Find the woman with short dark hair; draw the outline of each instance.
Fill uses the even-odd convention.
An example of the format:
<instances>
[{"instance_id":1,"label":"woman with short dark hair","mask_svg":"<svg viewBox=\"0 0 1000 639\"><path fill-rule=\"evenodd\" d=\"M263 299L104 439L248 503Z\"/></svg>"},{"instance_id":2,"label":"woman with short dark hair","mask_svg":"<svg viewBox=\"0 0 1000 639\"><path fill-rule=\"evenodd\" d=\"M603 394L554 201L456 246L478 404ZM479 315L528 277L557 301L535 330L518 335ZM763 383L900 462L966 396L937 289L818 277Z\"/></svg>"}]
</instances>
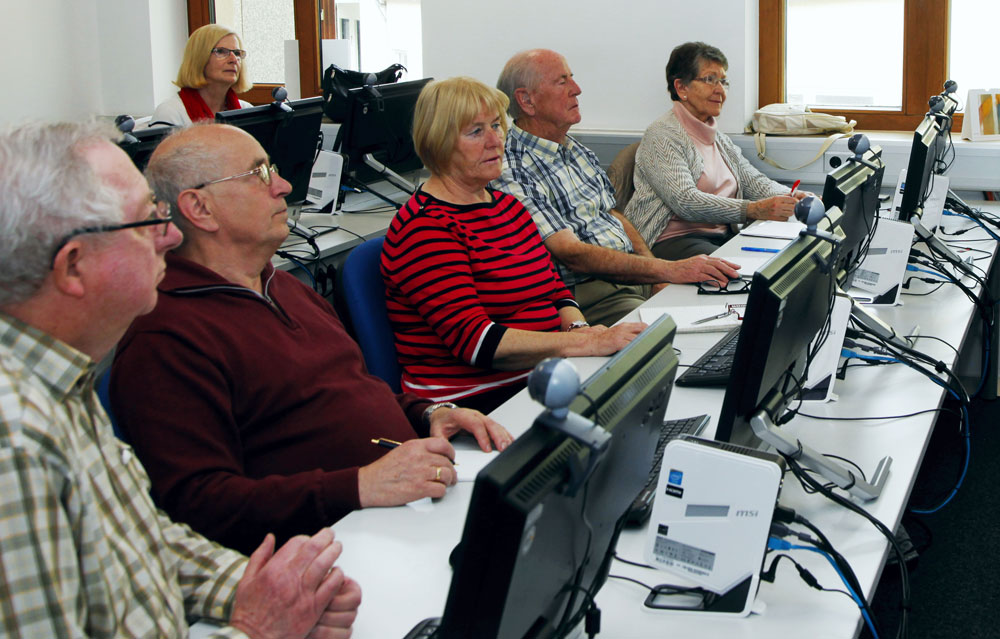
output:
<instances>
[{"instance_id":1,"label":"woman with short dark hair","mask_svg":"<svg viewBox=\"0 0 1000 639\"><path fill-rule=\"evenodd\" d=\"M624 213L642 235L656 257L677 260L712 252L733 236L730 224L741 224L753 219L786 220L793 214L795 202L809 194L800 190L792 194L788 188L768 178L749 163L729 137L717 129L717 121L726 99L730 81L726 78L728 62L722 50L702 42L688 42L673 49L666 67L666 79L673 107L647 128L636 154L634 181L635 192Z\"/></svg>"}]
</instances>

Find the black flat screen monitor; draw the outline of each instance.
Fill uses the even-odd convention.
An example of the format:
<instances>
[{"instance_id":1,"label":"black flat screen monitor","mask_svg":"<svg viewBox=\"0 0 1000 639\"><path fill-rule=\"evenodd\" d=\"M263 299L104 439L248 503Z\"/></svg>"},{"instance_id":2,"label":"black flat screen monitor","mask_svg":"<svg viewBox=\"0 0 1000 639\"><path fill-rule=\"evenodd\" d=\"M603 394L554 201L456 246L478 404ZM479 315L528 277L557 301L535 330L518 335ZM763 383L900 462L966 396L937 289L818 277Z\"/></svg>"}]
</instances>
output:
<instances>
[{"instance_id":1,"label":"black flat screen monitor","mask_svg":"<svg viewBox=\"0 0 1000 639\"><path fill-rule=\"evenodd\" d=\"M822 200L827 210L837 206L842 213L840 228L845 237L837 259L838 282L846 291L851 285L858 267L866 254L869 243L877 225L879 196L885 168L881 160L881 147L874 147L862 155L863 162L848 162L827 174Z\"/></svg>"},{"instance_id":2,"label":"black flat screen monitor","mask_svg":"<svg viewBox=\"0 0 1000 639\"><path fill-rule=\"evenodd\" d=\"M676 329L673 320L664 315L586 381L570 409L597 422L611 433L610 447L585 484L572 496L565 493L571 458L585 455L583 447L566 435L536 423L477 475L461 542L455 554L454 572L438 637L445 639L539 639L562 636L578 623L580 614L606 580L611 557L627 510L647 481L678 362L671 345Z\"/></svg>"},{"instance_id":3,"label":"black flat screen monitor","mask_svg":"<svg viewBox=\"0 0 1000 639\"><path fill-rule=\"evenodd\" d=\"M922 213L924 203L932 188L935 164L938 157L938 145L941 140L939 127L933 115L927 115L915 130L908 163L900 201L899 220L910 222L913 215L918 215Z\"/></svg>"},{"instance_id":4,"label":"black flat screen monitor","mask_svg":"<svg viewBox=\"0 0 1000 639\"><path fill-rule=\"evenodd\" d=\"M179 127L171 126L156 126L131 132L136 141L119 141L119 145L129 156L140 171L144 171L154 150L163 139Z\"/></svg>"},{"instance_id":5,"label":"black flat screen monitor","mask_svg":"<svg viewBox=\"0 0 1000 639\"><path fill-rule=\"evenodd\" d=\"M273 104L220 112L216 113L216 122L233 125L246 131L261 144L273 164L277 166L281 176L291 184L293 190L285 199L291 204L297 204L306 200L313 165L319 149L321 140L320 126L323 114L323 97L315 97L283 103L292 109L286 111Z\"/></svg>"},{"instance_id":6,"label":"black flat screen monitor","mask_svg":"<svg viewBox=\"0 0 1000 639\"><path fill-rule=\"evenodd\" d=\"M348 163L347 170L354 178L362 182L369 183L378 179L378 174L364 163L364 155L371 153L375 159L397 173L418 170L423 166L414 148L412 136L412 126L416 101L422 89L432 78L352 89L348 93L347 116L341 127L339 150L347 156ZM371 88L378 92L378 98L374 95Z\"/></svg>"},{"instance_id":7,"label":"black flat screen monitor","mask_svg":"<svg viewBox=\"0 0 1000 639\"><path fill-rule=\"evenodd\" d=\"M759 410L766 409L773 420L777 420L785 408L802 390L813 340L827 324L836 287L834 274L823 270L819 262L828 262L833 250L832 243L813 236L801 236L776 255L754 274L716 433L716 440L756 448L762 444L753 433L748 420ZM828 230L840 224L839 209L832 208L818 228Z\"/></svg>"}]
</instances>

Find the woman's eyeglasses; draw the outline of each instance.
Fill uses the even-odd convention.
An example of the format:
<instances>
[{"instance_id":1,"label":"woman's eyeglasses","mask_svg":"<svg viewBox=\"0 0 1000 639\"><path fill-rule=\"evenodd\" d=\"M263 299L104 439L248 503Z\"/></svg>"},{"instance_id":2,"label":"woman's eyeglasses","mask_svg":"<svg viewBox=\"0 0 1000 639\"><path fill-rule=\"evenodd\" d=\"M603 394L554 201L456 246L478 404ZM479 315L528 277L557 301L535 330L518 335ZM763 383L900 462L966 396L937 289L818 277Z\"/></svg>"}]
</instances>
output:
<instances>
[{"instance_id":1,"label":"woman's eyeglasses","mask_svg":"<svg viewBox=\"0 0 1000 639\"><path fill-rule=\"evenodd\" d=\"M211 49L211 53L217 58L222 59L227 59L231 54L242 60L246 57L247 53L245 50L239 49L231 49L224 47L215 47Z\"/></svg>"}]
</instances>

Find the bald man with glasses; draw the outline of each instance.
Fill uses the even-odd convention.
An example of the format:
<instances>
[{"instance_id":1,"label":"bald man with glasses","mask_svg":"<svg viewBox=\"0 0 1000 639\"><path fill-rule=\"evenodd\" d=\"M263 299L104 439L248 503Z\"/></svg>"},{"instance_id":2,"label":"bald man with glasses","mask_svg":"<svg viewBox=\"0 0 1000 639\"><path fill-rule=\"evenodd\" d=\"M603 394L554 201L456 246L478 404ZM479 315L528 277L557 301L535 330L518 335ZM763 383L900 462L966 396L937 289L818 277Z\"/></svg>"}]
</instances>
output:
<instances>
[{"instance_id":1,"label":"bald man with glasses","mask_svg":"<svg viewBox=\"0 0 1000 639\"><path fill-rule=\"evenodd\" d=\"M410 394L394 394L383 381L366 373L359 347L349 336L329 303L288 273L274 270L270 260L287 235L285 197L291 190L256 141L244 131L224 125L207 124L190 127L167 138L152 155L146 174L159 199L171 202L186 240L166 257L167 269L156 310L135 323L118 346L110 383L114 414L152 477L154 498L168 513L211 538L238 549L249 548L270 531L281 540L318 526L330 525L356 508L399 505L424 497L441 498L456 480L450 437L463 430L473 434L483 450L503 449L512 441L507 431L481 413L445 403L434 404ZM381 439L401 443L392 449L372 443Z\"/></svg>"}]
</instances>

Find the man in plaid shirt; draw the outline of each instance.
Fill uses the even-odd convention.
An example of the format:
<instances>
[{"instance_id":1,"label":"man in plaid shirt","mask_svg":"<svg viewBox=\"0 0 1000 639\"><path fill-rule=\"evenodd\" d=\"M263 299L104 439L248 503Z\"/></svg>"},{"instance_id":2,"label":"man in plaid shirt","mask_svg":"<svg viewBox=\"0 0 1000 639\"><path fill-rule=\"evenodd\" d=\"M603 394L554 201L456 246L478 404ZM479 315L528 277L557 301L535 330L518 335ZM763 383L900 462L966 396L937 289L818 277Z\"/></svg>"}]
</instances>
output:
<instances>
[{"instance_id":1,"label":"man in plaid shirt","mask_svg":"<svg viewBox=\"0 0 1000 639\"><path fill-rule=\"evenodd\" d=\"M689 283L712 280L724 283L739 276L736 264L704 255L672 262L654 257L638 232L615 207L614 189L594 153L567 134L570 128L581 121L578 98L581 92L565 59L554 51L540 49L518 53L507 62L496 85L510 100L509 111L515 122L508 131L502 176L492 186L516 196L532 216L565 284L570 287L587 320L593 324L612 324L640 304L648 294L647 288L629 285L652 285L653 293L667 283Z\"/></svg>"},{"instance_id":2,"label":"man in plaid shirt","mask_svg":"<svg viewBox=\"0 0 1000 639\"><path fill-rule=\"evenodd\" d=\"M157 283L164 273L164 253L181 242L180 232L170 222L170 207L155 201L142 175L111 141L114 132L90 124L36 125L0 132L0 352L0 619L0 634L12 637L187 637L189 619L205 618L221 624L213 637L348 637L360 600L360 589L334 565L342 549L330 530L294 538L276 552L270 534L250 558L212 543L157 511L148 493L149 480L128 446L117 441L93 391L96 362L106 356L135 317L154 308Z\"/></svg>"}]
</instances>

